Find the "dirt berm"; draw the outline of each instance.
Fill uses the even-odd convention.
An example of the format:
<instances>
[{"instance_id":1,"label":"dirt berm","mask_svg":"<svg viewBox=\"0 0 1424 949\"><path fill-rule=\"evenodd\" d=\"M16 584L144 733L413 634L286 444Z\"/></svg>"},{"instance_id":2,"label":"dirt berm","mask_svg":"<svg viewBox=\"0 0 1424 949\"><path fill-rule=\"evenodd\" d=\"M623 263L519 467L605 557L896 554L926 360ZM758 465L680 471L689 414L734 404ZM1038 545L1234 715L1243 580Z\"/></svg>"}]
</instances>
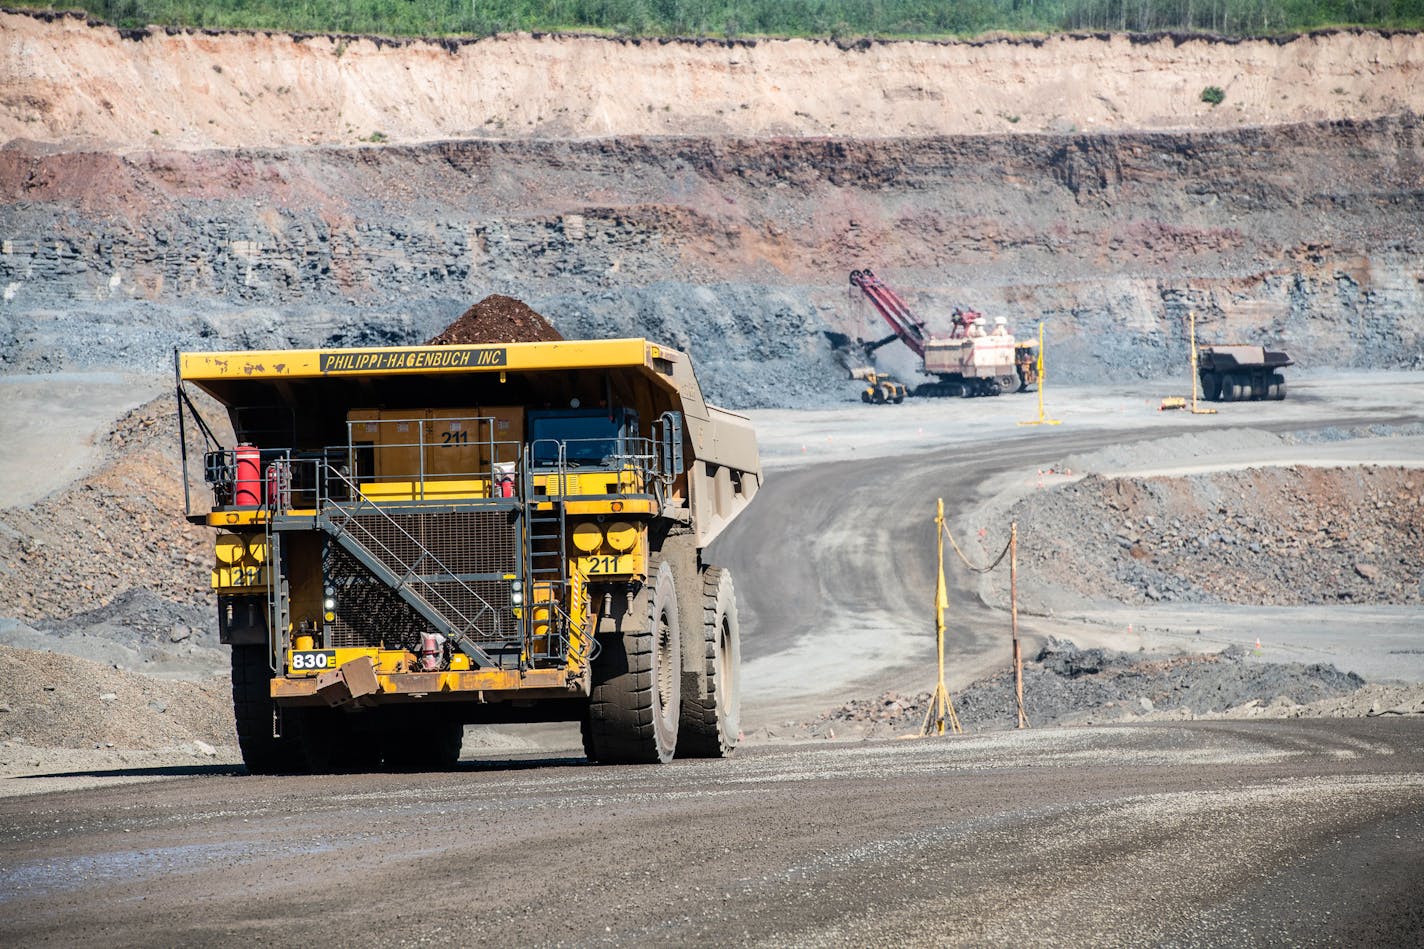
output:
<instances>
[{"instance_id":1,"label":"dirt berm","mask_svg":"<svg viewBox=\"0 0 1424 949\"><path fill-rule=\"evenodd\" d=\"M1162 656L1078 648L1073 642L1051 638L1036 656L1024 662L1024 709L1030 727L1164 719L1286 717L1346 717L1424 714L1424 686L1372 686L1353 673L1343 673L1332 666L1268 662L1238 646L1213 654ZM842 740L917 734L931 706L931 692L907 695L891 692L876 697L853 700L807 721L789 722L763 730L753 737L765 739L833 738ZM1017 725L1014 675L1009 670L973 683L951 697L962 727L973 732L1005 730Z\"/></svg>"}]
</instances>

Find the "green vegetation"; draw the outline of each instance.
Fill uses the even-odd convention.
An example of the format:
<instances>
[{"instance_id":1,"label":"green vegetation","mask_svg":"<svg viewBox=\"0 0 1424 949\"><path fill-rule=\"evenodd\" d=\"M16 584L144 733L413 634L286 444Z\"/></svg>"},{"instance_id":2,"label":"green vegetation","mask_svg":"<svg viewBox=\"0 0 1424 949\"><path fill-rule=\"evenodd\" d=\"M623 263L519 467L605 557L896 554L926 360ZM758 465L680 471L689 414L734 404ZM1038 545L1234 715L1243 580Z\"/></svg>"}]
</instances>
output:
<instances>
[{"instance_id":1,"label":"green vegetation","mask_svg":"<svg viewBox=\"0 0 1424 949\"><path fill-rule=\"evenodd\" d=\"M1225 98L1225 93L1220 87L1212 85L1204 88L1200 95L1200 100L1214 106L1221 104Z\"/></svg>"},{"instance_id":2,"label":"green vegetation","mask_svg":"<svg viewBox=\"0 0 1424 949\"><path fill-rule=\"evenodd\" d=\"M849 40L861 37L968 36L992 31L1047 32L1067 30L1153 31L1193 30L1232 35L1285 33L1335 25L1413 28L1424 26L1424 0L1007 0L455 0L80 0L58 6L86 9L93 17L124 27L156 25L400 35L488 34L507 31L579 30L631 35L730 37L749 35L810 36ZM56 5L12 1L12 5L55 10Z\"/></svg>"}]
</instances>

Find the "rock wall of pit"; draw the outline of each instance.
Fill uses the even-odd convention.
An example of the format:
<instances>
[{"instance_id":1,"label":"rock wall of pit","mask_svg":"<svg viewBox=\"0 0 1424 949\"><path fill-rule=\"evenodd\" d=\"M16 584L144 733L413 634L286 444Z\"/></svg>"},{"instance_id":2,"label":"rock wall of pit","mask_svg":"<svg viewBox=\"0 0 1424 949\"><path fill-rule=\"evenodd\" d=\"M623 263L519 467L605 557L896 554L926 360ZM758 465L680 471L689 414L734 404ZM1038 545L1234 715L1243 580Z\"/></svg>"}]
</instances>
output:
<instances>
[{"instance_id":1,"label":"rock wall of pit","mask_svg":"<svg viewBox=\"0 0 1424 949\"><path fill-rule=\"evenodd\" d=\"M1405 111L1424 112L1424 35L1411 32L1341 31L1251 40L1184 34L997 37L975 41L645 40L550 34L431 40L163 29L117 31L72 14L0 12L0 139L25 138L99 148L287 146L355 143L378 134L393 142L479 137L526 139L640 135L881 137L1117 130L1211 129L1328 120L1357 120ZM1222 89L1226 99L1214 107L1200 97L1209 84Z\"/></svg>"},{"instance_id":2,"label":"rock wall of pit","mask_svg":"<svg viewBox=\"0 0 1424 949\"><path fill-rule=\"evenodd\" d=\"M0 151L0 362L6 371L107 366L161 368L174 346L207 348L412 342L427 338L475 301L494 291L528 301L568 336L648 335L692 351L711 395L733 405L796 404L849 395L822 331L874 338L884 331L864 301L848 294L847 271L870 265L899 289L932 327L945 328L952 305L972 305L1025 331L1044 318L1059 378L1102 382L1179 370L1185 358L1184 315L1195 309L1203 338L1281 343L1304 366L1411 367L1424 356L1424 119L1406 116L1213 132L974 136L882 140L631 138L566 141L460 141L400 146L130 152L66 151L13 142Z\"/></svg>"}]
</instances>

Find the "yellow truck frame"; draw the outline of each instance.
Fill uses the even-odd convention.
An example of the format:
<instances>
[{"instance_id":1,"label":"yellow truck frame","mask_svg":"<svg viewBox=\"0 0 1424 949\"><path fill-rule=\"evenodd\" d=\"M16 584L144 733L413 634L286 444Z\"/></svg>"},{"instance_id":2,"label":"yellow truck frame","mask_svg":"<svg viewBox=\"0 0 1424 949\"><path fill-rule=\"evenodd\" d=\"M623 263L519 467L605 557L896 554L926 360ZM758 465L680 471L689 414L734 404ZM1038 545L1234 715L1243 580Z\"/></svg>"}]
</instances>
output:
<instances>
[{"instance_id":1,"label":"yellow truck frame","mask_svg":"<svg viewBox=\"0 0 1424 949\"><path fill-rule=\"evenodd\" d=\"M457 760L465 724L488 722L578 720L589 758L604 762L666 762L674 756L723 756L733 752L739 735L739 628L731 573L703 562L702 551L753 498L762 480L754 431L747 419L705 403L687 355L643 339L174 354L187 518L217 530L212 574L222 641L232 646L233 695L239 742L248 770L261 773L450 765ZM232 434L203 417L194 388L224 408Z\"/></svg>"}]
</instances>

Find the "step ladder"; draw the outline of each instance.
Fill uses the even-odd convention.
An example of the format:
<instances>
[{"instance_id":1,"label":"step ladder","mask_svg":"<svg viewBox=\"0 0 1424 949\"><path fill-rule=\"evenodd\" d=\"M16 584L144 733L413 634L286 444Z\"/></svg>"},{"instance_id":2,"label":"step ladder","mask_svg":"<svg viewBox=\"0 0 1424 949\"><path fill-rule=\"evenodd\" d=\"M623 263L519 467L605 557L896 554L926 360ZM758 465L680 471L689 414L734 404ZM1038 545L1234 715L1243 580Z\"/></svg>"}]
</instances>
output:
<instances>
[{"instance_id":1,"label":"step ladder","mask_svg":"<svg viewBox=\"0 0 1424 949\"><path fill-rule=\"evenodd\" d=\"M327 477L345 483L355 501L343 503L327 501L320 505L316 520L321 529L440 632L478 667L489 668L499 665L474 639L513 638L514 630L503 631L499 612L463 581L422 543L379 506L365 498L354 483L333 467L325 465ZM413 559L400 556L362 522L361 517L372 514L381 517L388 528L398 532L417 554ZM477 605L471 616L441 593L437 584L454 584Z\"/></svg>"}]
</instances>

